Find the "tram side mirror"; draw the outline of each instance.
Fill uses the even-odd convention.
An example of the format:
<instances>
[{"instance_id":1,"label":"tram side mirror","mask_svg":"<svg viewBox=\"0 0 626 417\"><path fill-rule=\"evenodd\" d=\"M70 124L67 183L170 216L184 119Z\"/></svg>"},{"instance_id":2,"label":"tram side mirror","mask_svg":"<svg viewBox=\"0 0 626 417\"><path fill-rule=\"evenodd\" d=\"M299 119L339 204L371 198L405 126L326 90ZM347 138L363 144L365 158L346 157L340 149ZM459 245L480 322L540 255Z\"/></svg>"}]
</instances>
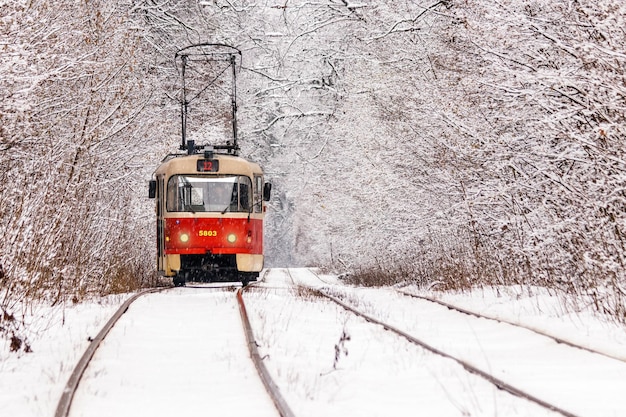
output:
<instances>
[{"instance_id":1,"label":"tram side mirror","mask_svg":"<svg viewBox=\"0 0 626 417\"><path fill-rule=\"evenodd\" d=\"M266 183L264 184L263 193L263 199L264 201L268 201L270 200L272 184L270 183Z\"/></svg>"},{"instance_id":2,"label":"tram side mirror","mask_svg":"<svg viewBox=\"0 0 626 417\"><path fill-rule=\"evenodd\" d=\"M154 198L156 197L156 192L157 184L156 180L150 180L149 183L149 198L153 199Z\"/></svg>"}]
</instances>

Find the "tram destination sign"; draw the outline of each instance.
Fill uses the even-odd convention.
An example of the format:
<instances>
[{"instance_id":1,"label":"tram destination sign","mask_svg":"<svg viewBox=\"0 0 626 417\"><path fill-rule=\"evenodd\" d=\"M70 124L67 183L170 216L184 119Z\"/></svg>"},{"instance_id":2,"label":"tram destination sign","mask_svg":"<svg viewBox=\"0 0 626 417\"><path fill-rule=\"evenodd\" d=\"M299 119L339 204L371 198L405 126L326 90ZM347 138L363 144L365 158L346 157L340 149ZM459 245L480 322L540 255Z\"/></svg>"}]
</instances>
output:
<instances>
[{"instance_id":1,"label":"tram destination sign","mask_svg":"<svg viewBox=\"0 0 626 417\"><path fill-rule=\"evenodd\" d=\"M219 160L213 159L198 159L197 162L197 171L200 172L218 172L219 170Z\"/></svg>"}]
</instances>

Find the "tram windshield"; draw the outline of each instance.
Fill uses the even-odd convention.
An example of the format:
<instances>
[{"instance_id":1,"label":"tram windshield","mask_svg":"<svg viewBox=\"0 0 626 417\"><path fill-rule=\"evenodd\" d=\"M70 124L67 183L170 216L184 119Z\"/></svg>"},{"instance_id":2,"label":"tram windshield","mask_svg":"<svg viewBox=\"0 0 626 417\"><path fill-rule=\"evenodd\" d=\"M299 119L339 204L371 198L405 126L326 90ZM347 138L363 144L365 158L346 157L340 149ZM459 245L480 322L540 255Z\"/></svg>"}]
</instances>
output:
<instances>
[{"instance_id":1,"label":"tram windshield","mask_svg":"<svg viewBox=\"0 0 626 417\"><path fill-rule=\"evenodd\" d=\"M208 176L174 175L168 180L167 189L167 198L166 207L168 212L250 212L252 195L251 191L252 185L249 177L236 175L228 176Z\"/></svg>"}]
</instances>

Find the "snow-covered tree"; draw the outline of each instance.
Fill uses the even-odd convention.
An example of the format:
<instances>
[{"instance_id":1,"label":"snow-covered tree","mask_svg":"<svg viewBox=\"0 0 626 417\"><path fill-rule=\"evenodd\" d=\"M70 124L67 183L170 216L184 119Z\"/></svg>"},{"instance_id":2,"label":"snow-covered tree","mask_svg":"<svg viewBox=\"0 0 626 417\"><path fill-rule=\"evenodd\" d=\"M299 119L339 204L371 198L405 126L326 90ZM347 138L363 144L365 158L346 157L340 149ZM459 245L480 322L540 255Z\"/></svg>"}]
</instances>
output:
<instances>
[{"instance_id":1,"label":"snow-covered tree","mask_svg":"<svg viewBox=\"0 0 626 417\"><path fill-rule=\"evenodd\" d=\"M4 310L21 297L44 296L59 301L93 291L123 290L131 277L147 277L153 269L154 233L151 203L145 199L145 183L164 154L177 149L180 139L180 73L173 55L188 44L207 42L232 45L243 53L238 70L239 137L243 155L262 164L275 187L266 222L267 266L324 265L353 269L369 265L407 264L419 279L447 281L446 286L485 283L551 284L595 297L599 307L625 318L625 119L625 6L618 0L559 2L520 0L367 1L177 0L54 2L18 1L0 4L0 229L5 237L0 243L0 304ZM225 86L206 92L189 134L200 142L228 134L229 113L220 109Z\"/></svg>"}]
</instances>

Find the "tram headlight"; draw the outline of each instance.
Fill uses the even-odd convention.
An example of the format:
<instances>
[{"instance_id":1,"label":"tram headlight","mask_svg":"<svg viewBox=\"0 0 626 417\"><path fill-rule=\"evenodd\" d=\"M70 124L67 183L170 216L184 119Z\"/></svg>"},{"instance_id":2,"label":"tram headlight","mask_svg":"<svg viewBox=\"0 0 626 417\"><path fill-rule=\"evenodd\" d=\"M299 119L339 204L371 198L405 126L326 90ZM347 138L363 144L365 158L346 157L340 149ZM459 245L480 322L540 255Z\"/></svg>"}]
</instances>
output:
<instances>
[{"instance_id":1,"label":"tram headlight","mask_svg":"<svg viewBox=\"0 0 626 417\"><path fill-rule=\"evenodd\" d=\"M183 243L187 243L189 240L189 235L186 233L182 233L180 236L180 241Z\"/></svg>"},{"instance_id":2,"label":"tram headlight","mask_svg":"<svg viewBox=\"0 0 626 417\"><path fill-rule=\"evenodd\" d=\"M237 236L234 234L232 233L227 236L227 241L230 243L235 243L237 239Z\"/></svg>"}]
</instances>

